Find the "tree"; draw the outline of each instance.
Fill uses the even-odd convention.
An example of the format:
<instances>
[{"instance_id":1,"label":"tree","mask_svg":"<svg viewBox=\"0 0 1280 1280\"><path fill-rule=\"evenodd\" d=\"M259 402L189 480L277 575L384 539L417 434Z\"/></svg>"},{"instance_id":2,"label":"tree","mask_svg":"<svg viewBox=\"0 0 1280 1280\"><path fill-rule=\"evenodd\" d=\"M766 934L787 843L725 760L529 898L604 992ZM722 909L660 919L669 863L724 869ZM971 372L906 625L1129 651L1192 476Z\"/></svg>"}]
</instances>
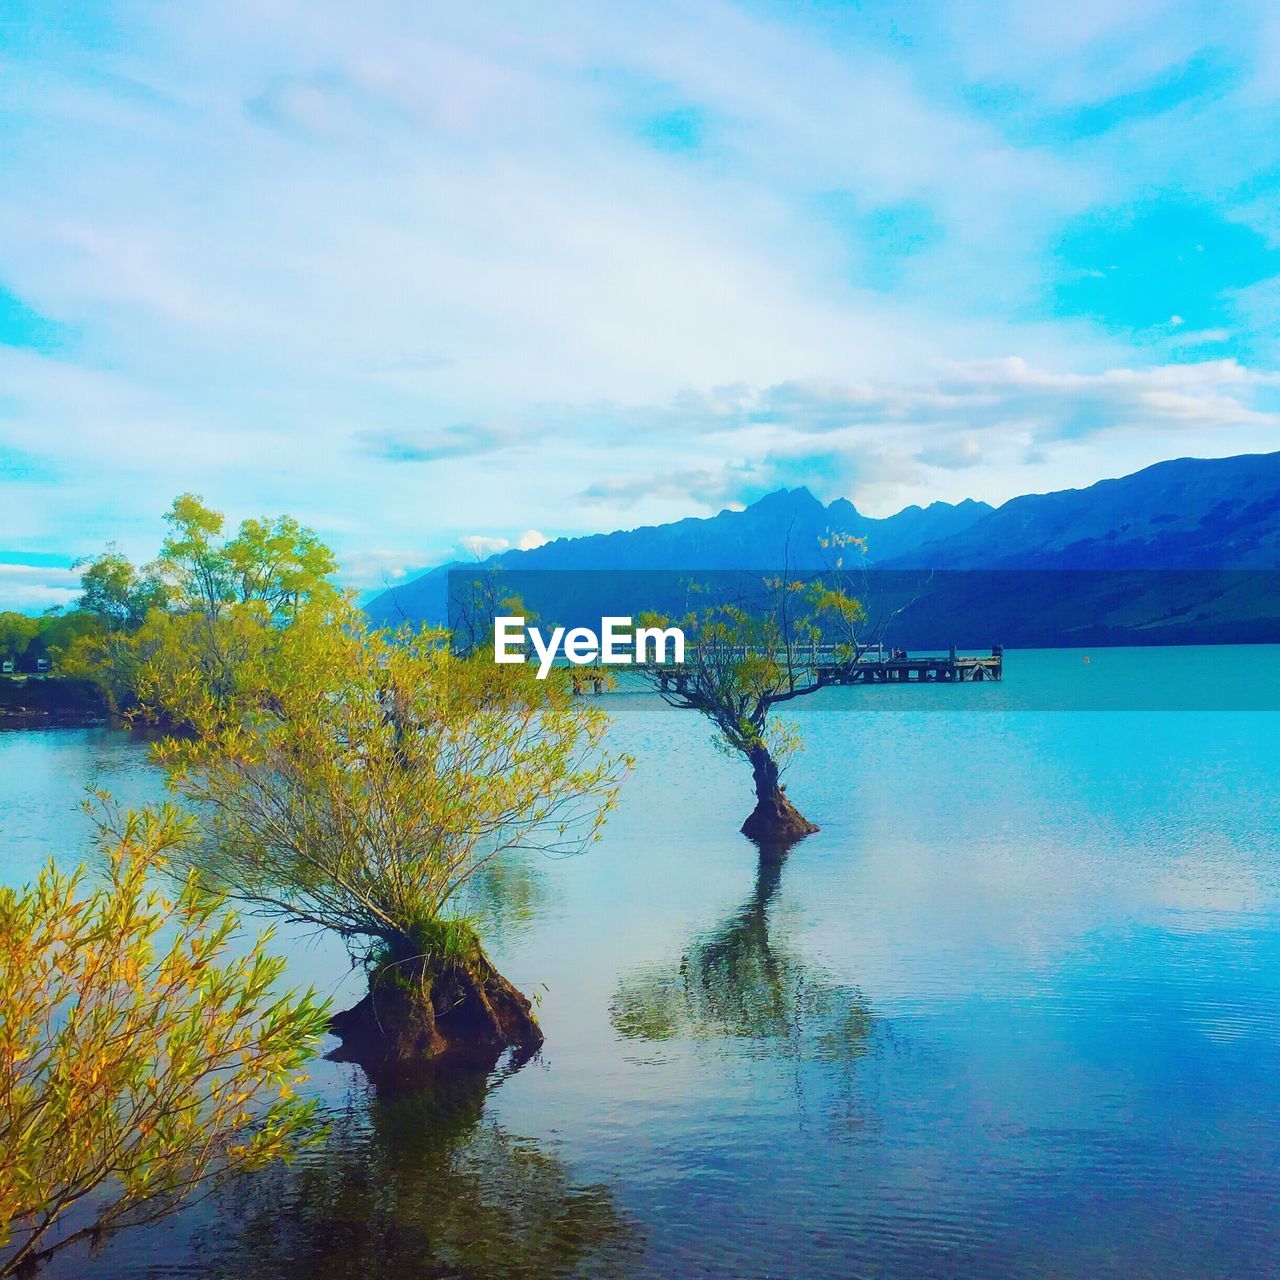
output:
<instances>
[{"instance_id":1,"label":"tree","mask_svg":"<svg viewBox=\"0 0 1280 1280\"><path fill-rule=\"evenodd\" d=\"M82 609L63 610L59 608L51 608L40 617L40 637L44 642L50 655L56 662L60 662L63 655L83 636L98 634L101 624L97 618Z\"/></svg>"},{"instance_id":2,"label":"tree","mask_svg":"<svg viewBox=\"0 0 1280 1280\"><path fill-rule=\"evenodd\" d=\"M97 618L108 629L114 631L132 631L142 626L152 608L164 607L167 597L165 585L153 571L139 571L114 545L98 556L77 562L82 567L79 609Z\"/></svg>"},{"instance_id":3,"label":"tree","mask_svg":"<svg viewBox=\"0 0 1280 1280\"><path fill-rule=\"evenodd\" d=\"M777 706L815 693L834 682L841 667L857 661L868 646L861 633L868 614L853 592L841 565L835 574L806 579L786 573L764 579L754 594L693 609L681 622L686 637L685 664L676 674L657 666L642 669L669 704L703 713L715 727L717 744L728 753L743 756L751 766L757 804L742 826L743 834L766 842L791 841L818 830L790 802L780 775L801 744L795 728L778 722L773 714ZM833 534L832 545L862 547L861 541ZM666 620L649 616L641 618L642 625L666 625Z\"/></svg>"},{"instance_id":4,"label":"tree","mask_svg":"<svg viewBox=\"0 0 1280 1280\"><path fill-rule=\"evenodd\" d=\"M154 568L168 585L177 610L199 612L216 621L228 605L258 602L275 621L291 616L304 602L336 599L337 591L329 579L338 566L332 552L315 534L290 516L244 520L233 538L224 538L225 516L207 507L198 496L188 493L176 498L165 518L170 530Z\"/></svg>"},{"instance_id":5,"label":"tree","mask_svg":"<svg viewBox=\"0 0 1280 1280\"><path fill-rule=\"evenodd\" d=\"M450 573L448 580L448 613L451 642L456 652L467 654L492 651L496 617L520 616L528 624L538 621L538 614L526 606L520 595L512 589L501 567L484 566L474 577L462 578L460 574Z\"/></svg>"},{"instance_id":6,"label":"tree","mask_svg":"<svg viewBox=\"0 0 1280 1280\"><path fill-rule=\"evenodd\" d=\"M237 919L221 912L222 898L189 874L171 895L148 888L148 880L189 838L189 824L167 810L127 816L108 849L107 884L93 889L83 869L67 876L50 863L31 887L0 889L0 1276L27 1272L59 1250L167 1215L192 1195L290 1153L309 1132L313 1109L293 1096L300 1071L325 1025L325 1010L312 994L281 994L274 989L284 963L267 955L265 934L239 959L228 958Z\"/></svg>"},{"instance_id":7,"label":"tree","mask_svg":"<svg viewBox=\"0 0 1280 1280\"><path fill-rule=\"evenodd\" d=\"M55 606L37 617L9 611L0 613L0 657L19 659L37 643L42 651L55 656L63 652L81 635L98 631L99 621L91 615L79 610L64 612Z\"/></svg>"},{"instance_id":8,"label":"tree","mask_svg":"<svg viewBox=\"0 0 1280 1280\"><path fill-rule=\"evenodd\" d=\"M306 604L334 604L342 598L331 577L337 566L331 550L314 533L289 516L243 521L234 537L224 537L225 517L191 493L177 497L165 517L169 531L156 560L140 572L114 547L86 564L81 608L103 621L101 628L70 645L61 665L64 672L96 682L116 710L166 721L173 718L167 707L141 704L138 696L145 669L161 654L171 661L198 666L208 687L229 687L234 681L234 671L250 635L264 628L284 626Z\"/></svg>"},{"instance_id":9,"label":"tree","mask_svg":"<svg viewBox=\"0 0 1280 1280\"><path fill-rule=\"evenodd\" d=\"M473 924L456 912L460 890L505 850L521 845L568 853L599 833L626 762L603 753L604 714L555 680L537 681L531 667L495 667L487 655L455 655L441 632L371 633L353 607L303 609L288 627L261 634L261 644L237 662L234 696L211 690L201 672L183 664L152 663L146 695L160 700L193 730L159 749L174 786L205 816L204 871L232 896L338 934L369 964L369 995L332 1021L348 1055L379 1070L450 1053L496 1053L507 1047L535 1048L542 1040L529 1002L492 966Z\"/></svg>"},{"instance_id":10,"label":"tree","mask_svg":"<svg viewBox=\"0 0 1280 1280\"><path fill-rule=\"evenodd\" d=\"M0 613L0 658L18 658L25 652L29 644L40 632L40 620L31 616L10 611Z\"/></svg>"}]
</instances>

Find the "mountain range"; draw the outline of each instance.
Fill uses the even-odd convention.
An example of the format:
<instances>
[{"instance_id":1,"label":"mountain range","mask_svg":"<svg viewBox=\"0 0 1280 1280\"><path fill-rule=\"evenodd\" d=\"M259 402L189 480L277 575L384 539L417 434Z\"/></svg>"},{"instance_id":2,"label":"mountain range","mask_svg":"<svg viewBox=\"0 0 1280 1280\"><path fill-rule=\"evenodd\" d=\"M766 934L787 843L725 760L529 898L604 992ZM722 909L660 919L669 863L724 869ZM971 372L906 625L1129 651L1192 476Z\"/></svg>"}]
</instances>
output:
<instances>
[{"instance_id":1,"label":"mountain range","mask_svg":"<svg viewBox=\"0 0 1280 1280\"><path fill-rule=\"evenodd\" d=\"M1248 570L1280 568L1280 453L1207 460L1186 458L1159 463L1125 477L1100 481L1087 488L1014 498L966 527L881 558L882 566L966 570L986 569L1149 570Z\"/></svg>"},{"instance_id":2,"label":"mountain range","mask_svg":"<svg viewBox=\"0 0 1280 1280\"><path fill-rule=\"evenodd\" d=\"M613 533L554 540L530 551L508 550L485 560L481 568L511 570L731 570L791 567L801 571L829 568L832 553L822 545L833 532L866 539L866 556L877 570L1007 571L1274 570L1280 567L1280 452L1276 453L1215 459L1176 459L1081 489L1019 496L998 507L974 500L909 507L887 518L866 517L844 497L823 505L807 488L778 489L742 510ZM378 626L407 621L443 622L446 617L448 571L477 565L445 565L375 596L365 609Z\"/></svg>"}]
</instances>

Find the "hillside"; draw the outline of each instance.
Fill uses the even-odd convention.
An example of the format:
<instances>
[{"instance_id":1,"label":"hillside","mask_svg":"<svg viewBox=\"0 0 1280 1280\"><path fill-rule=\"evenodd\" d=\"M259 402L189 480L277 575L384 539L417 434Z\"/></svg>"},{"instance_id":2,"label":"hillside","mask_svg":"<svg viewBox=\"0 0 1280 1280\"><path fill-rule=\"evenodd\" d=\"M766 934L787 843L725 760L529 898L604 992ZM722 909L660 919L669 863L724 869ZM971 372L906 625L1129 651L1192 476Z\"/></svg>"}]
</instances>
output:
<instances>
[{"instance_id":1,"label":"hillside","mask_svg":"<svg viewBox=\"0 0 1280 1280\"><path fill-rule=\"evenodd\" d=\"M732 570L777 568L786 562L799 571L831 567L820 541L833 530L865 537L874 568L911 574L924 570L951 570L930 587L932 607L917 606L902 624L912 644L934 644L933 630L954 637L985 636L994 625L1008 642L1060 643L1089 634L1094 644L1150 635L1199 642L1268 638L1280 606L1270 573L1215 579L1204 572L1280 569L1280 453L1210 460L1178 459L1084 488L1015 498L996 509L979 502L911 507L883 520L866 517L844 498L825 505L804 488L776 491L741 511L724 511L714 517L552 542L531 551L508 551L484 563L516 575L531 570ZM448 565L377 597L367 609L377 623L446 620ZM595 607L598 586L533 579L523 581L551 610ZM1119 580L1122 571L1195 570L1203 576L1174 585L1166 574L1152 598L1153 578ZM1042 571L1079 570L1070 583L1045 579Z\"/></svg>"},{"instance_id":2,"label":"hillside","mask_svg":"<svg viewBox=\"0 0 1280 1280\"><path fill-rule=\"evenodd\" d=\"M1087 488L1014 498L964 529L882 558L886 567L950 569L1270 569L1280 567L1280 453L1207 460L1185 458L1159 463L1122 478L1102 481Z\"/></svg>"},{"instance_id":3,"label":"hillside","mask_svg":"<svg viewBox=\"0 0 1280 1280\"><path fill-rule=\"evenodd\" d=\"M576 538L562 538L529 551L510 550L489 558L484 565L513 570L713 570L770 567L788 559L796 568L813 570L827 567L830 557L819 543L832 530L866 538L873 560L906 555L926 542L949 539L992 512L990 505L970 500L955 505L937 502L924 509L915 505L882 520L862 515L846 498L825 505L804 488L775 491L739 512L726 510L711 518L689 518L668 524ZM382 626L405 620L444 621L447 575L454 564L444 566L380 594L365 607L371 619Z\"/></svg>"}]
</instances>

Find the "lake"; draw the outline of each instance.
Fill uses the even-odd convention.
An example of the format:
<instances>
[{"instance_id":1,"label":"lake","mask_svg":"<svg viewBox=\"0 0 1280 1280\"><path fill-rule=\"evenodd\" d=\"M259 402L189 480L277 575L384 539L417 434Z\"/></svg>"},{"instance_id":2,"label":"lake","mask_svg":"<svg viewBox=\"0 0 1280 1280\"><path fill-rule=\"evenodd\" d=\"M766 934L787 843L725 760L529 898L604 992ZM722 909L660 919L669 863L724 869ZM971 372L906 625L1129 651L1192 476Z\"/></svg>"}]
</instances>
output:
<instances>
[{"instance_id":1,"label":"lake","mask_svg":"<svg viewBox=\"0 0 1280 1280\"><path fill-rule=\"evenodd\" d=\"M808 745L791 770L789 794L822 831L764 864L736 829L751 807L749 769L714 752L704 721L642 695L612 695L613 741L638 759L603 841L578 858L509 860L469 905L485 917L499 969L539 1000L546 1047L525 1066L379 1099L354 1067L318 1061L311 1084L332 1118L330 1137L291 1168L262 1175L157 1227L117 1237L93 1264L73 1258L52 1276L403 1277L1247 1276L1280 1274L1280 714L1271 709L1280 690L1280 649L1007 653L1004 684L947 688L829 690L792 710ZM20 882L51 852L71 863L91 851L91 826L77 808L86 784L103 785L130 804L162 795L144 745L108 729L0 734L0 877ZM331 939L284 938L294 977L353 1002L361 982Z\"/></svg>"}]
</instances>

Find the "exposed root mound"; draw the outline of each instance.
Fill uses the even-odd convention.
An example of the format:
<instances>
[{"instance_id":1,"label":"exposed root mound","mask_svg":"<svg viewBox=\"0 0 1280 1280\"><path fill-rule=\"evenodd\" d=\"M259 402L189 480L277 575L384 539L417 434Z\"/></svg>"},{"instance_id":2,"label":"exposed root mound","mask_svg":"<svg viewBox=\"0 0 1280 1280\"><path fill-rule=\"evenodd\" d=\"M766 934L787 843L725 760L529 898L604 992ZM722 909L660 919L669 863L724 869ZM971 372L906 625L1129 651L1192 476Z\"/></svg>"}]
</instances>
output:
<instances>
[{"instance_id":1,"label":"exposed root mound","mask_svg":"<svg viewBox=\"0 0 1280 1280\"><path fill-rule=\"evenodd\" d=\"M760 797L754 809L741 827L741 832L757 842L772 844L790 844L807 835L817 832L819 828L804 818L787 797L784 789L780 788L770 794Z\"/></svg>"},{"instance_id":2,"label":"exposed root mound","mask_svg":"<svg viewBox=\"0 0 1280 1280\"><path fill-rule=\"evenodd\" d=\"M370 991L355 1007L332 1016L329 1029L343 1042L332 1058L360 1063L373 1075L395 1073L398 1069L437 1060L492 1063L506 1049L525 1056L540 1047L544 1039L528 1000L481 955L477 960L447 962L431 969L400 966L372 983Z\"/></svg>"}]
</instances>

